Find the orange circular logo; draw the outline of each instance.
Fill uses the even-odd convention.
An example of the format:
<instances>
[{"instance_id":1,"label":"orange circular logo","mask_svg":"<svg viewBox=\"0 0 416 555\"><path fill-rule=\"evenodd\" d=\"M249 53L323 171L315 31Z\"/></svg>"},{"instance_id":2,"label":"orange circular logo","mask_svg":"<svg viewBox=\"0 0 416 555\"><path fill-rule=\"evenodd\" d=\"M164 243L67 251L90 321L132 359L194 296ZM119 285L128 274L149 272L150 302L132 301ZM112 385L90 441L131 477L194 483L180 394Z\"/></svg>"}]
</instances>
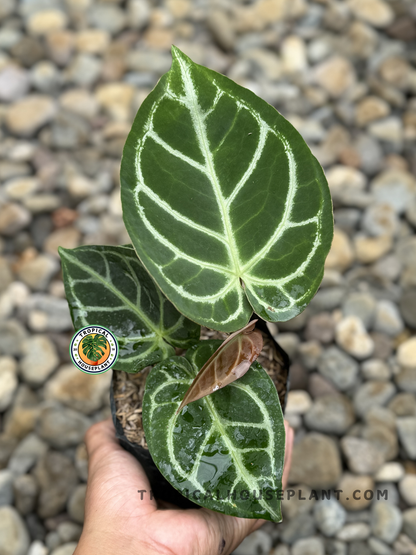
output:
<instances>
[{"instance_id":1,"label":"orange circular logo","mask_svg":"<svg viewBox=\"0 0 416 555\"><path fill-rule=\"evenodd\" d=\"M88 326L79 330L72 339L70 346L70 352L71 358L75 366L82 371L89 374L100 374L109 370L114 364L118 358L119 350L118 342L114 334L107 329L101 326Z\"/></svg>"}]
</instances>

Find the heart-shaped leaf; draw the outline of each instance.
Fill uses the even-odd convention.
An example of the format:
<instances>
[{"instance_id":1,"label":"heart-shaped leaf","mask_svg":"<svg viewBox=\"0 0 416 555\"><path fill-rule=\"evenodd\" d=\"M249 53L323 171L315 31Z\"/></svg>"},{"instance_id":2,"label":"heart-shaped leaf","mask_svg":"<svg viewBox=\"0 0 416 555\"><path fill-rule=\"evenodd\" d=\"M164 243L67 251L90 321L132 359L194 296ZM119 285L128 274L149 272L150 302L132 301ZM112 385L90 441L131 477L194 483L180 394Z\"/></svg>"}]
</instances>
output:
<instances>
[{"instance_id":1,"label":"heart-shaped leaf","mask_svg":"<svg viewBox=\"0 0 416 555\"><path fill-rule=\"evenodd\" d=\"M147 379L143 405L143 424L150 452L155 463L168 481L197 504L223 513L246 518L262 518L277 522L281 521L280 494L284 455L285 435L282 411L274 384L263 368L256 361L244 376L226 387L188 405L177 415L176 411L185 392L200 369L222 342L205 341L188 350L186 357L174 357L160 363L152 369Z\"/></svg>"},{"instance_id":2,"label":"heart-shaped leaf","mask_svg":"<svg viewBox=\"0 0 416 555\"><path fill-rule=\"evenodd\" d=\"M199 341L200 327L180 314L170 302L164 297L143 266L131 246L84 246L73 249L59 249L62 265L66 295L75 329L90 325L101 325L113 332L118 339L120 352L116 367L119 371L136 372L151 364L155 364L175 353L174 347L187 348Z\"/></svg>"},{"instance_id":3,"label":"heart-shaped leaf","mask_svg":"<svg viewBox=\"0 0 416 555\"><path fill-rule=\"evenodd\" d=\"M251 92L220 74L194 63L174 46L172 68L162 78L140 107L124 149L121 171L121 187L124 221L138 255L165 294L181 312L191 319L210 328L225 331L234 331L245 326L254 311L267 321L283 321L295 316L304 309L315 293L322 279L325 259L331 245L333 230L332 207L328 186L321 167L298 132L271 106Z\"/></svg>"}]
</instances>

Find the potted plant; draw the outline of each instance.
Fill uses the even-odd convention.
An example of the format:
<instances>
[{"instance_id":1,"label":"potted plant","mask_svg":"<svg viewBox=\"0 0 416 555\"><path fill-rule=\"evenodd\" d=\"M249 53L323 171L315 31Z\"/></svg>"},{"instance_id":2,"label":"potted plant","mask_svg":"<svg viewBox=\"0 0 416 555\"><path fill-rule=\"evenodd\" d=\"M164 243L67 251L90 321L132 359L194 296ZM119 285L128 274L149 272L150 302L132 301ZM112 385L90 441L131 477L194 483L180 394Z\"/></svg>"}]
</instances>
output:
<instances>
[{"instance_id":1,"label":"potted plant","mask_svg":"<svg viewBox=\"0 0 416 555\"><path fill-rule=\"evenodd\" d=\"M176 47L172 48L173 65L141 105L125 145L121 167L121 192L124 221L133 245L117 246L89 246L60 250L66 291L75 329L96 325L108 328L118 339L119 353L113 379L112 408L120 441L145 465L155 495L185 506L195 504L236 516L281 521L280 494L285 438L282 408L288 362L285 354L271 337L265 323L290 320L305 308L318 289L333 235L332 206L328 186L321 167L299 134L272 106L222 75L194 63ZM127 418L122 406L130 402L134 410Z\"/></svg>"}]
</instances>

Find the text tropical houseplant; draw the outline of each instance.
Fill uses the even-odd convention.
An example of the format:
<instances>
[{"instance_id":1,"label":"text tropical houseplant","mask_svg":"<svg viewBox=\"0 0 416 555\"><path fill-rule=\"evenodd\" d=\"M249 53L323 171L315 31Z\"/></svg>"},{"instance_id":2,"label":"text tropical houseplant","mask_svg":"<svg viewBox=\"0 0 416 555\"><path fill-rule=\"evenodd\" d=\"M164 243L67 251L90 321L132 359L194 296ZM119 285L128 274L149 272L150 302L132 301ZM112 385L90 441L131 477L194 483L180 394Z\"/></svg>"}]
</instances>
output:
<instances>
[{"instance_id":1,"label":"text tropical houseplant","mask_svg":"<svg viewBox=\"0 0 416 555\"><path fill-rule=\"evenodd\" d=\"M118 246L90 246L60 250L67 296L76 330L89 325L104 325L117 336L121 351L114 369L135 373L154 365L148 377L143 402L143 423L148 449L160 472L177 490L202 493L194 501L200 505L232 515L281 521L279 495L273 494L281 488L285 436L282 411L273 381L256 361L240 379L214 393L190 403L177 413L185 394L199 371L220 345L222 341L200 341L200 326L223 332L235 332L245 327L254 315L273 323L293 318L305 308L319 287L333 232L332 205L324 172L297 131L270 105L226 77L194 63L174 46L172 69L164 75L140 107L125 145L121 169L121 191L124 221L133 245ZM256 491L254 498L234 495L241 490ZM186 349L185 355L175 356L175 348ZM242 333L236 335L241 344ZM202 495L214 491L217 495Z\"/></svg>"}]
</instances>

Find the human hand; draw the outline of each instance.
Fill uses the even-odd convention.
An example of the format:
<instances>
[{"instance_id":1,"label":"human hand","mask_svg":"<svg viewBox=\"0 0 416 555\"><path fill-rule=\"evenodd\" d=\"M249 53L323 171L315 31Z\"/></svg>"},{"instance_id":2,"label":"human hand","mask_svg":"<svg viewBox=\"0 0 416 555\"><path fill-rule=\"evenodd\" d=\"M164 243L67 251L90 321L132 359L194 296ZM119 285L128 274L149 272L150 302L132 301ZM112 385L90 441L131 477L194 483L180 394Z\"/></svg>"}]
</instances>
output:
<instances>
[{"instance_id":1,"label":"human hand","mask_svg":"<svg viewBox=\"0 0 416 555\"><path fill-rule=\"evenodd\" d=\"M202 508L182 510L164 502L158 502L146 495L142 501L136 493L138 489L150 491L151 487L144 470L135 458L121 447L115 437L115 432L111 418L92 426L88 431L85 439L89 460L89 472L85 508L85 521L83 531L74 555L149 555L153 554L186 555L226 555L232 552L248 534L258 529L266 521L233 517ZM293 441L293 431L285 420L286 444L283 478L283 488L286 487L289 472Z\"/></svg>"}]
</instances>

